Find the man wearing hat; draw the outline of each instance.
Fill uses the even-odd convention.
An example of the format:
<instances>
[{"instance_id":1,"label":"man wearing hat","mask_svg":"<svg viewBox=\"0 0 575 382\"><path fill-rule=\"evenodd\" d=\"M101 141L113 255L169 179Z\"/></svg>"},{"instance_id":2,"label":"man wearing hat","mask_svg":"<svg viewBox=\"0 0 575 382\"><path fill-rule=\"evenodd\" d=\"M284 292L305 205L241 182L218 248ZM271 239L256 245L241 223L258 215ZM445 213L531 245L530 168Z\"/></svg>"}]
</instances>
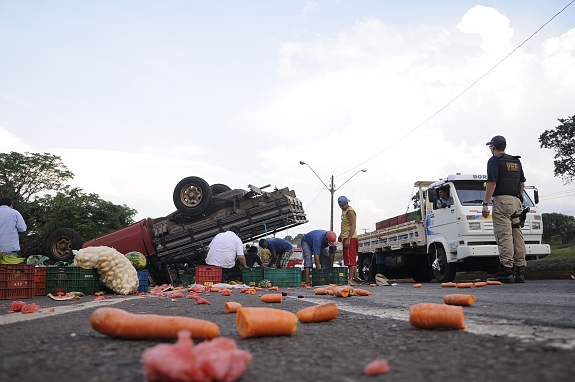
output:
<instances>
[{"instance_id":1,"label":"man wearing hat","mask_svg":"<svg viewBox=\"0 0 575 382\"><path fill-rule=\"evenodd\" d=\"M313 266L314 262L317 269L328 268L333 267L330 258L335 256L336 244L337 237L334 231L314 230L303 235L301 242L301 245L303 254L305 274L305 280L306 284L310 284L310 270Z\"/></svg>"},{"instance_id":2,"label":"man wearing hat","mask_svg":"<svg viewBox=\"0 0 575 382\"><path fill-rule=\"evenodd\" d=\"M356 227L356 213L353 208L349 205L350 200L345 196L339 196L338 201L339 206L342 210L341 219L341 233L338 240L343 242L343 257L344 265L348 267L349 271L349 285L358 285L360 280L357 277L357 263L358 237Z\"/></svg>"},{"instance_id":3,"label":"man wearing hat","mask_svg":"<svg viewBox=\"0 0 575 382\"><path fill-rule=\"evenodd\" d=\"M482 216L486 219L490 213L488 206L493 195L493 202L492 211L494 232L499 252L500 263L498 271L493 277L488 279L508 283L523 283L526 263L526 249L519 221L519 216L522 210L522 205L525 179L521 163L518 156L512 156L505 153L506 141L504 137L497 135L485 144L491 148L492 156L487 163L487 182L485 199L483 203Z\"/></svg>"}]
</instances>

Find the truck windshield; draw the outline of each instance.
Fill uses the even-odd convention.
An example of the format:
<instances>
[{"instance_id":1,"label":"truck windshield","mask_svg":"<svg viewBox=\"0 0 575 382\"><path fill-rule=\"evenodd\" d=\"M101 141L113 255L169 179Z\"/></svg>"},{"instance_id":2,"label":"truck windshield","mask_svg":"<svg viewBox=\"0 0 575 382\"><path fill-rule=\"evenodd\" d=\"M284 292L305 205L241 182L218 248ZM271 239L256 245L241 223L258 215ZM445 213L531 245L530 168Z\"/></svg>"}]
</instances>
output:
<instances>
[{"instance_id":1,"label":"truck windshield","mask_svg":"<svg viewBox=\"0 0 575 382\"><path fill-rule=\"evenodd\" d=\"M485 195L485 181L453 181L456 191L456 192L461 204L464 206L478 206L482 205ZM534 204L531 199L525 191L523 195L524 200L523 205L525 207L534 207Z\"/></svg>"}]
</instances>

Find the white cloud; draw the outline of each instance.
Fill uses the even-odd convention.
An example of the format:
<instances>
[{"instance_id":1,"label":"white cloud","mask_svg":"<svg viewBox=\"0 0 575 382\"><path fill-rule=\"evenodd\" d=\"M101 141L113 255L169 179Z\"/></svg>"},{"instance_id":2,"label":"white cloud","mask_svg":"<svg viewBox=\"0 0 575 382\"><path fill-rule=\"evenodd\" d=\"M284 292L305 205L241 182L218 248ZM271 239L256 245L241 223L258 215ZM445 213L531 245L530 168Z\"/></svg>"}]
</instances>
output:
<instances>
[{"instance_id":1,"label":"white cloud","mask_svg":"<svg viewBox=\"0 0 575 382\"><path fill-rule=\"evenodd\" d=\"M14 151L15 152L23 152L30 151L31 147L27 144L20 138L14 135L10 132L4 128L0 127L0 152L6 152L6 153Z\"/></svg>"},{"instance_id":2,"label":"white cloud","mask_svg":"<svg viewBox=\"0 0 575 382\"><path fill-rule=\"evenodd\" d=\"M481 46L484 51L490 54L497 53L506 53L510 45L510 42L513 35L513 30L510 26L510 20L495 9L479 5L469 10L463 17L457 27L461 31L465 33L475 33L481 35Z\"/></svg>"}]
</instances>

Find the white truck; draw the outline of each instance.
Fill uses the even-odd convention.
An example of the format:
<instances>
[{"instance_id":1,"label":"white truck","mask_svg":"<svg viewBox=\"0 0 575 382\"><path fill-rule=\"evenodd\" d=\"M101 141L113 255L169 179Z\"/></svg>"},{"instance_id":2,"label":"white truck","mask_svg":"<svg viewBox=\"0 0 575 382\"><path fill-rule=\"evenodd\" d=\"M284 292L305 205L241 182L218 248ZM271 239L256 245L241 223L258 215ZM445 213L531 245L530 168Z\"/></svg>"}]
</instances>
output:
<instances>
[{"instance_id":1,"label":"white truck","mask_svg":"<svg viewBox=\"0 0 575 382\"><path fill-rule=\"evenodd\" d=\"M458 271L484 271L490 273L495 273L499 264L499 254L494 235L491 215L487 218L482 218L482 204L485 196L487 175L458 174L434 182L420 181L413 183L419 191L420 210L402 215L376 223L376 231L359 235L358 264L359 276L366 280L373 280L377 272L391 279L403 278L411 276L416 282L428 282L435 278L439 282L452 282ZM530 186L525 188L533 194L533 200L526 191L523 196L523 213L524 223L522 231L527 251L527 259L543 258L550 253L550 246L542 243L543 224L541 213L537 212L538 192L535 187ZM439 188L448 189L452 199L445 208L436 208Z\"/></svg>"}]
</instances>

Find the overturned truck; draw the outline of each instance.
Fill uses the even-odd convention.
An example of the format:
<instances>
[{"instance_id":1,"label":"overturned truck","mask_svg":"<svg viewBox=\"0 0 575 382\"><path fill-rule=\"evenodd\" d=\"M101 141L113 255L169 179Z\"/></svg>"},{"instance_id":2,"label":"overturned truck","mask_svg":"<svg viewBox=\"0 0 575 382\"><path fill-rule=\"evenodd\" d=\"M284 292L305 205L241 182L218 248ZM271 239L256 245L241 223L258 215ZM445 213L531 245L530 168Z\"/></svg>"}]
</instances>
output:
<instances>
[{"instance_id":1,"label":"overturned truck","mask_svg":"<svg viewBox=\"0 0 575 382\"><path fill-rule=\"evenodd\" d=\"M124 254L136 250L146 256L150 278L157 283L172 283L179 273L186 268L193 268L204 259L207 247L215 235L226 230L234 224L240 227L240 238L245 242L272 235L278 232L307 222L301 201L297 198L294 191L287 188L264 191L269 185L262 187L248 186L248 190L233 189L223 184L210 185L201 177L191 176L181 180L174 189L173 196L176 211L164 217L153 219L147 218L113 232L108 233L83 243L77 232L66 227L55 231L48 241L48 253L54 260L69 260L73 257L72 250L93 246L110 246Z\"/></svg>"}]
</instances>

